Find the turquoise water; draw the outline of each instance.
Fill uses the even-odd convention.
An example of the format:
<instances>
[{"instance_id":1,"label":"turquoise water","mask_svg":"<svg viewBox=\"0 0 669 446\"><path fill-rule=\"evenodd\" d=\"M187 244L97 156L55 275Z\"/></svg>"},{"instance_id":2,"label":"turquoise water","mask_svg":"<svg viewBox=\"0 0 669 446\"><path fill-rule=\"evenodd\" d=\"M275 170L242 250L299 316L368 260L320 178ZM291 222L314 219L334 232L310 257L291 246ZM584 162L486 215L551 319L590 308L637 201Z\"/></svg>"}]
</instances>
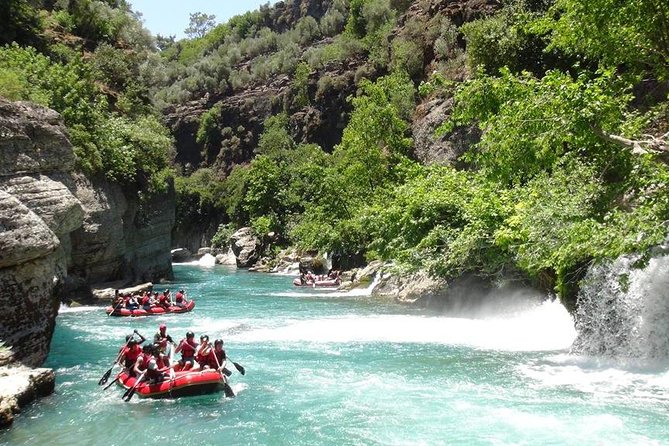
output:
<instances>
[{"instance_id":1,"label":"turquoise water","mask_svg":"<svg viewBox=\"0 0 669 446\"><path fill-rule=\"evenodd\" d=\"M669 363L625 364L568 355L568 349L575 335L572 320L558 303L538 304L524 296L506 296L504 313L493 304L463 313L457 318L379 301L359 291L358 295L291 287L292 277L250 273L221 267L207 269L191 265L177 265L172 290L183 286L198 304L190 314L129 319L107 317L100 308L65 309L60 313L47 365L57 370L56 393L23 411L11 429L0 433L0 445L126 445L130 444L313 445L492 445L669 444ZM109 367L125 335L136 329L149 338L163 321L174 338L182 338L187 330L224 338L229 357L247 368L245 377L234 371L230 382L238 397L226 400L222 393L174 400L121 399L122 390L114 386L104 392L96 382Z\"/></svg>"}]
</instances>

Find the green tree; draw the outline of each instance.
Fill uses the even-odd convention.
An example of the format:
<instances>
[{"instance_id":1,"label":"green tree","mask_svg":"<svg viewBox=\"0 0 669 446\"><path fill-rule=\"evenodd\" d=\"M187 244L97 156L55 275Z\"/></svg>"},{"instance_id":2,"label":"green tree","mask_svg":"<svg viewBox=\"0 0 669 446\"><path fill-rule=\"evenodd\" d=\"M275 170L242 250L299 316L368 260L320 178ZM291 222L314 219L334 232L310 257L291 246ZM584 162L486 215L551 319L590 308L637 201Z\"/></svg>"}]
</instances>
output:
<instances>
[{"instance_id":1,"label":"green tree","mask_svg":"<svg viewBox=\"0 0 669 446\"><path fill-rule=\"evenodd\" d=\"M334 153L340 173L343 177L344 184L350 195L362 199L372 194L388 180L397 179L401 172L400 167L413 141L408 136L409 125L407 120L414 107L414 88L406 73L397 72L381 78L374 83L364 80L360 86L362 94L352 99L353 110L348 124L344 131L341 144L337 146Z\"/></svg>"},{"instance_id":2,"label":"green tree","mask_svg":"<svg viewBox=\"0 0 669 446\"><path fill-rule=\"evenodd\" d=\"M635 132L633 125L627 125L627 107L631 99L627 86L618 79L612 71L603 71L596 75L584 72L575 79L568 74L557 71L549 71L541 80L528 73L514 75L507 69L503 69L500 78L482 75L461 85L456 93L456 104L452 120L442 127L441 131L450 131L456 123L465 124L476 121L484 132L481 141L467 158L492 176L504 183L522 183L541 171L548 170L567 152L580 151L612 169L627 160L630 154L611 144L603 137L603 133Z\"/></svg>"},{"instance_id":3,"label":"green tree","mask_svg":"<svg viewBox=\"0 0 669 446\"><path fill-rule=\"evenodd\" d=\"M187 36L192 39L196 39L204 37L209 31L215 27L216 23L216 16L200 12L190 13L189 26L184 31Z\"/></svg>"},{"instance_id":4,"label":"green tree","mask_svg":"<svg viewBox=\"0 0 669 446\"><path fill-rule=\"evenodd\" d=\"M618 1L600 0L557 0L551 11L553 20L546 25L553 32L552 39L553 45L569 52L602 62L608 66L625 65L632 69L639 68L652 72L661 79L666 79L669 74L669 2L661 0L622 0Z\"/></svg>"}]
</instances>

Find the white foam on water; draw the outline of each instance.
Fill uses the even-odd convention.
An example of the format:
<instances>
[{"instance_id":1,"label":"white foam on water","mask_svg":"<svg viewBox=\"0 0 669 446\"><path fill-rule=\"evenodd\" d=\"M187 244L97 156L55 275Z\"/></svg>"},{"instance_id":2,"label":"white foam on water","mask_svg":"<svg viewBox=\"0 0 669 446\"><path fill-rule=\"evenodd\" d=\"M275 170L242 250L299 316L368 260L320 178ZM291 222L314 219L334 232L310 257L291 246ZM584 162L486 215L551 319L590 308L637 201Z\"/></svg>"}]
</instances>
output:
<instances>
[{"instance_id":1,"label":"white foam on water","mask_svg":"<svg viewBox=\"0 0 669 446\"><path fill-rule=\"evenodd\" d=\"M60 308L59 306L58 314L74 313L85 312L100 311L104 307L96 306L84 306L70 307L65 304L61 303Z\"/></svg>"},{"instance_id":2,"label":"white foam on water","mask_svg":"<svg viewBox=\"0 0 669 446\"><path fill-rule=\"evenodd\" d=\"M634 362L564 354L553 356L544 360L521 365L517 367L520 374L530 378L533 388L552 388L569 389L591 395L604 400L626 400L632 398L638 401L646 401L652 404L665 404L669 407L669 394L665 393L669 385L669 361L654 361L650 362L638 361Z\"/></svg>"},{"instance_id":3,"label":"white foam on water","mask_svg":"<svg viewBox=\"0 0 669 446\"><path fill-rule=\"evenodd\" d=\"M304 320L283 321L283 325L271 327L264 327L241 333L233 337L239 342L303 342L326 343L376 342L465 345L477 348L516 351L536 351L569 349L575 335L572 319L560 303L548 301L504 317L481 319L418 316L414 315L376 315L370 316L350 315Z\"/></svg>"}]
</instances>

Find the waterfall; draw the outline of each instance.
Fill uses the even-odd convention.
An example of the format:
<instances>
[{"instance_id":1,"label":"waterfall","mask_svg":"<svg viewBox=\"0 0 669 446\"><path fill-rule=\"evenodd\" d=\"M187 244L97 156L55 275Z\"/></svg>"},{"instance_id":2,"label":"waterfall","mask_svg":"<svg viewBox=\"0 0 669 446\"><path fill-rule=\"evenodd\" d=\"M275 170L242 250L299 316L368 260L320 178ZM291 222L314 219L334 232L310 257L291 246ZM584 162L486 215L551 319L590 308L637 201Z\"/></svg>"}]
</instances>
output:
<instances>
[{"instance_id":1,"label":"waterfall","mask_svg":"<svg viewBox=\"0 0 669 446\"><path fill-rule=\"evenodd\" d=\"M653 257L644 268L635 268L635 264L641 257L625 256L607 264L591 267L583 281L579 295L575 323L578 334L572 348L575 353L618 358L651 359L665 359L669 357L669 256L665 252L663 256Z\"/></svg>"}]
</instances>

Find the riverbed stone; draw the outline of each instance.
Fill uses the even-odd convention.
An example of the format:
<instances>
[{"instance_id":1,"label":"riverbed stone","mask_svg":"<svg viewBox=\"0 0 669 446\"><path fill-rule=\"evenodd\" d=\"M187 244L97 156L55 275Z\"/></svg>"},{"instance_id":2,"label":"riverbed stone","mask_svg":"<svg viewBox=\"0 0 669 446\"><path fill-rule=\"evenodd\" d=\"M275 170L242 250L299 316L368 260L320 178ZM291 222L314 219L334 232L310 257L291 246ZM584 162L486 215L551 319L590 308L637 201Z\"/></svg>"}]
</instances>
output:
<instances>
[{"instance_id":1,"label":"riverbed stone","mask_svg":"<svg viewBox=\"0 0 669 446\"><path fill-rule=\"evenodd\" d=\"M49 395L54 392L55 384L55 376L53 370L45 368L39 368L33 369L22 366L0 367L0 428L4 428L9 426L13 423L14 417L23 408L37 398Z\"/></svg>"}]
</instances>

